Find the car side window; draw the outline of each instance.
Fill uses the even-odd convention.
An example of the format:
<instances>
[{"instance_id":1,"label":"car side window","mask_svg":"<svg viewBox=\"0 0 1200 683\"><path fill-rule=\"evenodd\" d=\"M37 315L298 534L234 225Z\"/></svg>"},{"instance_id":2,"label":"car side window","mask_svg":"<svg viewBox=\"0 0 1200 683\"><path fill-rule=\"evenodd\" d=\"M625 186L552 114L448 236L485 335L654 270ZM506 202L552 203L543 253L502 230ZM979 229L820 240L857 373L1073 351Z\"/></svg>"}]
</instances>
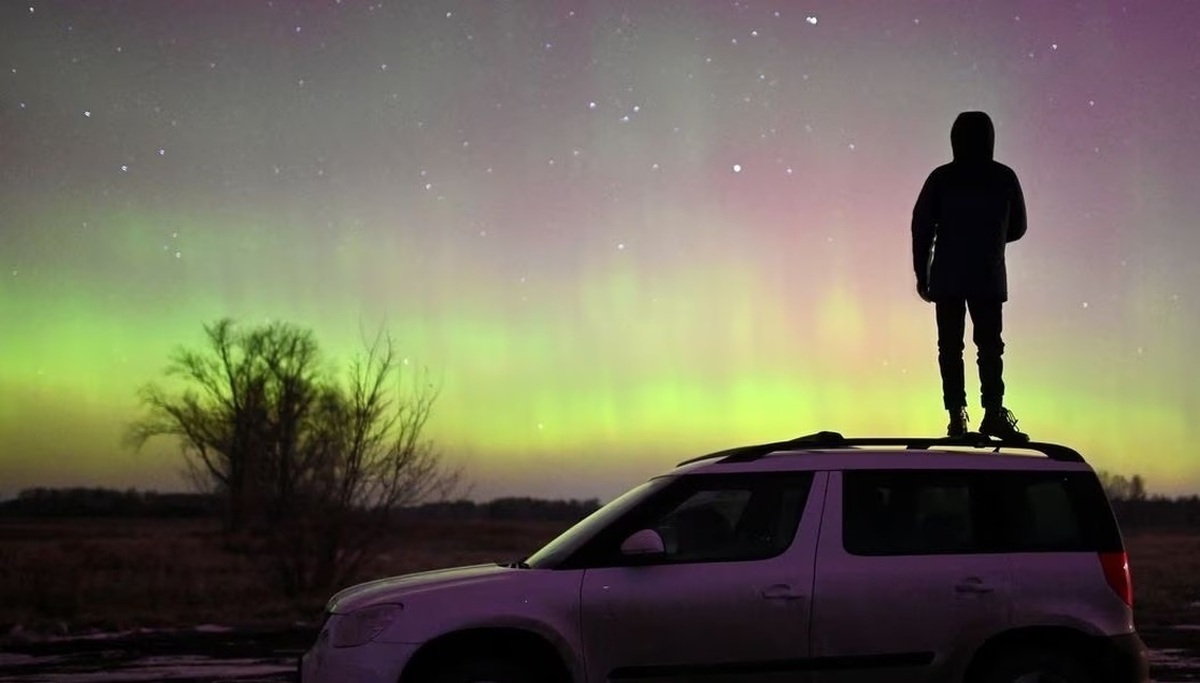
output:
<instances>
[{"instance_id":1,"label":"car side window","mask_svg":"<svg viewBox=\"0 0 1200 683\"><path fill-rule=\"evenodd\" d=\"M1056 481L1033 482L1025 490L1026 504L1031 513L1031 524L1027 532L1027 541L1031 546L1040 547L1075 546L1079 544L1080 535L1073 508L1068 495L1061 483Z\"/></svg>"},{"instance_id":2,"label":"car side window","mask_svg":"<svg viewBox=\"0 0 1200 683\"><path fill-rule=\"evenodd\" d=\"M979 552L981 545L974 510L977 506L977 494L969 477L957 473L901 471L888 472L870 471L845 471L843 475L843 544L848 553L859 555L917 555Z\"/></svg>"},{"instance_id":3,"label":"car side window","mask_svg":"<svg viewBox=\"0 0 1200 683\"><path fill-rule=\"evenodd\" d=\"M753 492L747 489L702 489L689 496L651 525L663 538L667 556L677 561L693 561L711 559L729 554L735 541L734 530L743 518Z\"/></svg>"},{"instance_id":4,"label":"car side window","mask_svg":"<svg viewBox=\"0 0 1200 683\"><path fill-rule=\"evenodd\" d=\"M1005 520L1004 548L1011 552L1053 552L1094 551L1101 548L1094 530L1087 528L1087 517L1096 517L1096 513L1088 514L1086 508L1086 492L1079 489L1086 484L1085 475L1073 474L1058 474L1020 473L996 478L993 485L1004 489L1001 498Z\"/></svg>"},{"instance_id":5,"label":"car side window","mask_svg":"<svg viewBox=\"0 0 1200 683\"><path fill-rule=\"evenodd\" d=\"M639 514L631 516L610 535L594 566L633 564L670 564L761 560L779 555L791 545L811 487L812 473L773 473L768 476L756 474L742 475L694 475L684 477ZM618 546L629 533L645 528L654 529L664 539L664 554L641 558L620 557Z\"/></svg>"},{"instance_id":6,"label":"car side window","mask_svg":"<svg viewBox=\"0 0 1200 683\"><path fill-rule=\"evenodd\" d=\"M913 555L959 553L1098 551L1121 546L1109 514L1088 513L1092 506L1105 505L1093 475L1086 473L988 471L896 470L892 471L847 471L843 473L843 543L847 552L858 555Z\"/></svg>"}]
</instances>

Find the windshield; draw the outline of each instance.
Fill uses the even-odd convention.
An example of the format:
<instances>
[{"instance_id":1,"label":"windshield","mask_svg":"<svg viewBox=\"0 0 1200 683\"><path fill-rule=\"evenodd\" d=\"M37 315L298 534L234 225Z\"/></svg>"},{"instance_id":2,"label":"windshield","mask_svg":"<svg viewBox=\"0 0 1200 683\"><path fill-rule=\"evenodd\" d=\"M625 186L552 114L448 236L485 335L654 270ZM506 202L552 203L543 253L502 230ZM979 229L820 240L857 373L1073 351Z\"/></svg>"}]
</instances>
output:
<instances>
[{"instance_id":1,"label":"windshield","mask_svg":"<svg viewBox=\"0 0 1200 683\"><path fill-rule=\"evenodd\" d=\"M633 488L592 513L548 543L525 561L533 568L551 569L555 567L598 533L667 484L671 481L672 477L658 477Z\"/></svg>"}]
</instances>

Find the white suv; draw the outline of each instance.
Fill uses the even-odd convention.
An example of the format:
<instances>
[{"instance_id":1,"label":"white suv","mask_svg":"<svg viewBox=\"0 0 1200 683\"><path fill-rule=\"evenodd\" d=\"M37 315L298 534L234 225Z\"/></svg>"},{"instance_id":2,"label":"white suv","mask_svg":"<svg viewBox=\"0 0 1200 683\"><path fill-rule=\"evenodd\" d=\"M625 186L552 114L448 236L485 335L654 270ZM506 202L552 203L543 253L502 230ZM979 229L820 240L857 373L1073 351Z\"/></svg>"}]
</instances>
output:
<instances>
[{"instance_id":1,"label":"white suv","mask_svg":"<svg viewBox=\"0 0 1200 683\"><path fill-rule=\"evenodd\" d=\"M626 492L521 562L463 567L383 579L346 589L331 598L317 642L299 663L301 683L596 683L604 681L874 681L1022 683L1035 681L1141 683L1149 680L1146 650L1134 627L1128 559L1111 508L1094 472L1074 449L1036 441L1012 445L986 439L854 438L823 432L789 441L737 448L697 458Z\"/></svg>"}]
</instances>

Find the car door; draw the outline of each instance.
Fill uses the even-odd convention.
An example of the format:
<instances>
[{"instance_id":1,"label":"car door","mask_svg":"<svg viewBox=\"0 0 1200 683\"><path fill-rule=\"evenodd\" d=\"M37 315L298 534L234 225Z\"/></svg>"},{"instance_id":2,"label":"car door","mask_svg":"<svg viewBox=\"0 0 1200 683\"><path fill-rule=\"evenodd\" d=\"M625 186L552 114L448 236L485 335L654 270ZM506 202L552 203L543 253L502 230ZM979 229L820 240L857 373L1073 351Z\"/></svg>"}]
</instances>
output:
<instances>
[{"instance_id":1,"label":"car door","mask_svg":"<svg viewBox=\"0 0 1200 683\"><path fill-rule=\"evenodd\" d=\"M831 472L815 572L812 645L818 683L838 683L866 681L910 682L944 680L941 675L962 665L961 658L1009 622L1012 588L1006 556L991 551L995 531L984 506L990 503L979 482L987 473L903 470Z\"/></svg>"},{"instance_id":2,"label":"car door","mask_svg":"<svg viewBox=\"0 0 1200 683\"><path fill-rule=\"evenodd\" d=\"M817 538L825 474L775 473L768 475L685 476L648 513L627 523L585 572L581 586L582 631L589 681L804 681L813 575L813 554ZM619 541L640 528L654 528L664 539L665 553L639 562L619 555Z\"/></svg>"}]
</instances>

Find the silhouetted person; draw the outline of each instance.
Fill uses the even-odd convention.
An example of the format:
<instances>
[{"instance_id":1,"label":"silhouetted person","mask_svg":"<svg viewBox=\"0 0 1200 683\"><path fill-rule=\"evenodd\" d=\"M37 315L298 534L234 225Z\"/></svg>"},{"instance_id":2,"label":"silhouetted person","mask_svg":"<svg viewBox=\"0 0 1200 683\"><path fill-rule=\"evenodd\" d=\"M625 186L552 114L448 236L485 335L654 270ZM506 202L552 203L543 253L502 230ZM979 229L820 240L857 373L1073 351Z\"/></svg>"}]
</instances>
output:
<instances>
[{"instance_id":1,"label":"silhouetted person","mask_svg":"<svg viewBox=\"0 0 1200 683\"><path fill-rule=\"evenodd\" d=\"M924 300L935 303L938 337L938 357L945 409L951 414L947 432L951 437L964 435L968 432L963 357L966 310L970 312L979 373L982 404L985 411L979 432L1004 439L1027 440L1029 436L1016 430L1017 421L1004 405L1002 307L1007 298L1005 244L1019 239L1026 233L1026 212L1020 182L1011 168L993 160L994 132L992 121L985 112L972 111L959 114L951 129L953 161L931 171L914 206L912 224L913 264L917 279L917 291Z\"/></svg>"}]
</instances>

